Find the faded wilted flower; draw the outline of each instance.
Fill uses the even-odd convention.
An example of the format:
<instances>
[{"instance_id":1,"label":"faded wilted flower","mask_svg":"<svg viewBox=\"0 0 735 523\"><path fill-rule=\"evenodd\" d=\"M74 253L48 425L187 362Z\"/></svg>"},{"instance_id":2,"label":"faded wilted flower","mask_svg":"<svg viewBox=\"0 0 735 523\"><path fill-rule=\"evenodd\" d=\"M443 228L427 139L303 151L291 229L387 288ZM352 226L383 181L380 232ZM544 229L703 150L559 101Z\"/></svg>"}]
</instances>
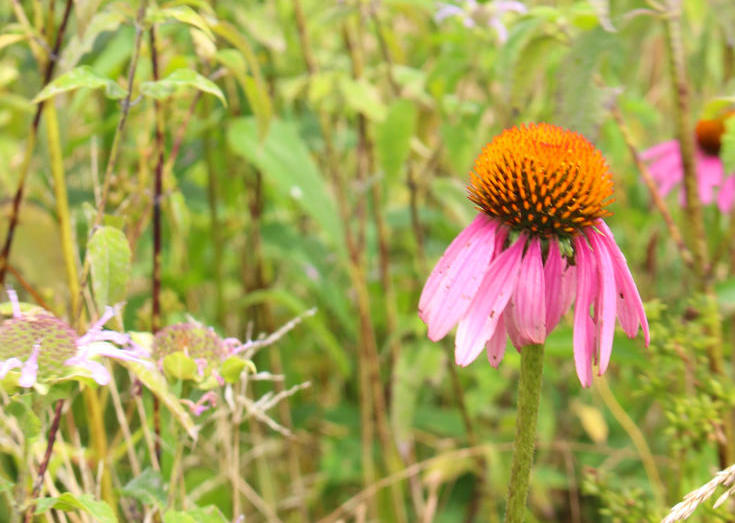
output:
<instances>
[{"instance_id":1,"label":"faded wilted flower","mask_svg":"<svg viewBox=\"0 0 735 523\"><path fill-rule=\"evenodd\" d=\"M491 365L498 366L504 354L507 334L516 348L542 343L571 305L575 304L573 345L577 373L583 386L591 385L593 361L598 365L599 374L604 373L610 360L616 314L627 336L633 337L642 325L647 346L649 339L648 325L640 297L624 257L603 219L610 214L605 208L611 201L613 185L608 165L600 152L581 135L547 124L533 124L504 131L485 147L475 163L468 188L469 196L481 212L453 241L435 267L422 292L419 305L419 315L428 327L429 339L440 340L458 323L454 357L459 365L469 365L485 347Z\"/></svg>"},{"instance_id":2,"label":"faded wilted flower","mask_svg":"<svg viewBox=\"0 0 735 523\"><path fill-rule=\"evenodd\" d=\"M115 331L103 329L104 324L114 316L116 310L108 306L103 316L81 337L66 323L45 311L22 313L16 293L11 289L7 290L13 316L0 324L0 381L12 370L20 369L17 385L24 388L29 388L35 385L49 385L55 382L79 376L91 376L99 385L106 385L110 380L109 371L94 357L101 356L149 364L145 351L133 344L129 336Z\"/></svg>"},{"instance_id":3,"label":"faded wilted flower","mask_svg":"<svg viewBox=\"0 0 735 523\"><path fill-rule=\"evenodd\" d=\"M439 22L450 17L460 17L466 27L474 27L478 25L485 25L490 26L497 32L499 40L504 43L507 40L508 34L507 30L502 20L503 15L509 12L513 12L523 14L527 12L526 6L521 1L505 0L496 0L492 2L480 3L475 0L460 0L463 5L459 5L443 2L439 3L435 18Z\"/></svg>"}]
</instances>

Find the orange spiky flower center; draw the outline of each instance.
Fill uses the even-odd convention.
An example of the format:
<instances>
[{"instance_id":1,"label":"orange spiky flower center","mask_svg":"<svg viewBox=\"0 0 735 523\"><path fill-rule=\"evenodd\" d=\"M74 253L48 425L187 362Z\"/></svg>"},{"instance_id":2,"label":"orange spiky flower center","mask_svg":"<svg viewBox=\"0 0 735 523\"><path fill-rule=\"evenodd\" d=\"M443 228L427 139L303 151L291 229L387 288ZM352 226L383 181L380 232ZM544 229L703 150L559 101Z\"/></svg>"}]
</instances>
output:
<instances>
[{"instance_id":1,"label":"orange spiky flower center","mask_svg":"<svg viewBox=\"0 0 735 523\"><path fill-rule=\"evenodd\" d=\"M572 237L584 228L592 225L598 219L612 214L604 208L612 202L613 183L608 164L599 150L581 135L553 125L542 123L526 125L505 130L484 147L470 174L469 199L488 215L501 221L510 227L538 236Z\"/></svg>"}]
</instances>

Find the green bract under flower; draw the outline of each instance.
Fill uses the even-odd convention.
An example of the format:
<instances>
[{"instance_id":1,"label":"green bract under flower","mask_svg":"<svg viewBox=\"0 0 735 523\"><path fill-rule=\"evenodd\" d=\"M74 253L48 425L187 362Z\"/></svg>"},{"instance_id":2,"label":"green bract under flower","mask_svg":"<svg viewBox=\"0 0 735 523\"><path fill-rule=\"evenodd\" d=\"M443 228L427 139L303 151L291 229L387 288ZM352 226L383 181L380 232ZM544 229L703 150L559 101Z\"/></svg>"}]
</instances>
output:
<instances>
[{"instance_id":1,"label":"green bract under flower","mask_svg":"<svg viewBox=\"0 0 735 523\"><path fill-rule=\"evenodd\" d=\"M195 322L187 322L171 325L161 330L155 336L153 346L153 356L168 377L173 379L194 381L201 389L209 389L228 382L235 383L244 369L248 367L255 373L255 368L251 361L235 355L235 348L240 345L239 341L232 339L222 339L210 328Z\"/></svg>"}]
</instances>

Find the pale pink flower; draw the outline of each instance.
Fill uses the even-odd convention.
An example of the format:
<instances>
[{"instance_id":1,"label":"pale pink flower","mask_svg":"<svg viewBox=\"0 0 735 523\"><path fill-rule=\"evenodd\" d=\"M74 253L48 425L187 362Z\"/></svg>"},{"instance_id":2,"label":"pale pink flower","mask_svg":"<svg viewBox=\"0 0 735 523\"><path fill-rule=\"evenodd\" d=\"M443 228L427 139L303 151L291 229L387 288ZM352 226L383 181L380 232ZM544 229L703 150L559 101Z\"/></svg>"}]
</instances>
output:
<instances>
[{"instance_id":1,"label":"pale pink flower","mask_svg":"<svg viewBox=\"0 0 735 523\"><path fill-rule=\"evenodd\" d=\"M78 370L83 370L85 375L91 376L99 385L107 385L111 378L107 368L96 359L101 356L150 365L145 351L133 343L127 334L103 329L104 324L114 316L116 309L108 307L100 318L84 335L80 336L65 322L44 311L23 314L15 291L7 289L12 309L12 317L0 323L0 381L13 369L20 369L18 385L24 388L31 388L37 383L44 385L79 375Z\"/></svg>"},{"instance_id":2,"label":"pale pink flower","mask_svg":"<svg viewBox=\"0 0 735 523\"><path fill-rule=\"evenodd\" d=\"M480 3L475 0L460 0L460 5L442 2L438 3L438 8L435 14L435 21L440 22L449 17L457 17L461 19L466 28L475 27L479 24L491 26L496 32L500 41L505 42L508 36L508 32L502 20L503 15L510 12L525 14L528 10L522 2L514 0L496 0L492 2Z\"/></svg>"},{"instance_id":3,"label":"pale pink flower","mask_svg":"<svg viewBox=\"0 0 735 523\"><path fill-rule=\"evenodd\" d=\"M470 364L485 349L491 365L497 367L505 354L506 334L517 349L542 343L574 302L575 307L573 345L576 371L583 386L591 386L593 362L597 364L600 376L607 369L611 356L616 315L628 337L634 337L641 325L647 346L649 342L648 324L639 294L624 257L603 219L612 193L612 178L602 154L580 135L549 124L537 124L506 130L485 147L476 161L468 188L469 196L481 212L451 243L427 280L419 301L419 315L427 326L429 339L440 340L456 325L455 362L463 366Z\"/></svg>"}]
</instances>

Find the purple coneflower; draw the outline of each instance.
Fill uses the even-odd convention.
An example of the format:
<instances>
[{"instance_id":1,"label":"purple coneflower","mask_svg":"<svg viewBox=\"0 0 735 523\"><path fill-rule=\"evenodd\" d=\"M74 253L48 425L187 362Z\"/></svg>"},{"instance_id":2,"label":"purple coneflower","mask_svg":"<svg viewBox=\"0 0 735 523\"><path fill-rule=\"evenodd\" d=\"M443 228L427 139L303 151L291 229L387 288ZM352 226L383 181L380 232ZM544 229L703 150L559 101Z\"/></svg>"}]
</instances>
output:
<instances>
[{"instance_id":1,"label":"purple coneflower","mask_svg":"<svg viewBox=\"0 0 735 523\"><path fill-rule=\"evenodd\" d=\"M476 160L468 188L469 199L476 204L480 212L471 224L456 237L437 264L425 285L419 302L419 316L427 325L429 338L434 341L441 339L456 325L455 358L458 365L469 365L485 348L490 363L497 368L504 355L507 334L516 349L543 342L571 305L575 305L573 342L576 371L583 386L591 386L593 361L597 364L600 375L606 371L611 355L616 315L628 337L634 337L641 325L647 346L649 342L648 324L639 294L623 255L602 218L611 214L605 208L611 201L613 185L608 165L599 151L581 135L544 123L511 128L494 138Z\"/></svg>"},{"instance_id":2,"label":"purple coneflower","mask_svg":"<svg viewBox=\"0 0 735 523\"><path fill-rule=\"evenodd\" d=\"M730 112L719 119L708 120L700 120L695 129L696 144L695 157L699 199L705 205L715 202L722 213L729 213L735 201L735 173L730 173L726 178L723 164L719 156L721 145L721 138L725 131L724 119L730 116ZM656 145L644 151L640 156L648 165L651 176L657 183L661 195L665 196L677 185L681 184L684 177L680 146L678 140L671 140ZM684 203L683 190L680 197Z\"/></svg>"},{"instance_id":3,"label":"purple coneflower","mask_svg":"<svg viewBox=\"0 0 735 523\"><path fill-rule=\"evenodd\" d=\"M90 376L100 385L107 385L111 379L107 368L96 360L96 355L148 364L147 355L143 349L134 345L126 334L103 329L104 324L114 316L116 310L108 306L103 316L81 337L67 323L44 311L23 314L15 291L7 290L13 313L11 317L0 324L0 381L12 370L21 369L17 383L20 387L29 388L36 384L45 385L80 375L79 370L86 376Z\"/></svg>"}]
</instances>

